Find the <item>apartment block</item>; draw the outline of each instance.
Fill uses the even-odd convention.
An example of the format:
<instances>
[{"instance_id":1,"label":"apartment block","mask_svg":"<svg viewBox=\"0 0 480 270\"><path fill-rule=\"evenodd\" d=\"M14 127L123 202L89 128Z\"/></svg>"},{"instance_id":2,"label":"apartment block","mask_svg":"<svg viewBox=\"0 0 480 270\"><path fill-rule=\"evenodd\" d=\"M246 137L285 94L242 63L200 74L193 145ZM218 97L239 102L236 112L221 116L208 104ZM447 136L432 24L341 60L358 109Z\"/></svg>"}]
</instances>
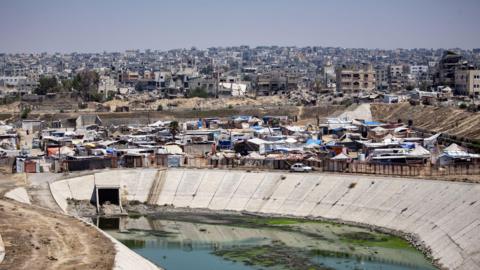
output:
<instances>
[{"instance_id":1,"label":"apartment block","mask_svg":"<svg viewBox=\"0 0 480 270\"><path fill-rule=\"evenodd\" d=\"M337 84L336 84L338 92L348 93L369 92L374 90L376 86L376 78L375 72L371 66L361 68L353 68L349 69L345 68L339 69L337 71Z\"/></svg>"},{"instance_id":2,"label":"apartment block","mask_svg":"<svg viewBox=\"0 0 480 270\"><path fill-rule=\"evenodd\" d=\"M472 69L470 70L457 70L455 73L455 93L459 95L471 95L478 96L480 92L480 70Z\"/></svg>"}]
</instances>

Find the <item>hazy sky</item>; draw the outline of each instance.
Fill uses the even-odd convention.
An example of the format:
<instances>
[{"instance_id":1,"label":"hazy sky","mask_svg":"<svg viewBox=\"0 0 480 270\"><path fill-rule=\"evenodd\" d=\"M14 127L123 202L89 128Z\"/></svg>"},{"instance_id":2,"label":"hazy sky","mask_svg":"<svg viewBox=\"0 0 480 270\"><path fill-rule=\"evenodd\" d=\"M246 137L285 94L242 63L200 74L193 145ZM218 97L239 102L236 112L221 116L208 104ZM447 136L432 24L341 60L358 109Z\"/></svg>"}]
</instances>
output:
<instances>
[{"instance_id":1,"label":"hazy sky","mask_svg":"<svg viewBox=\"0 0 480 270\"><path fill-rule=\"evenodd\" d=\"M455 47L468 48L480 47L480 0L252 0L179 0L173 1L145 0L0 0L0 52L85 52L120 51L127 49L166 49L179 48L242 45L279 45L384 48L451 48Z\"/></svg>"}]
</instances>

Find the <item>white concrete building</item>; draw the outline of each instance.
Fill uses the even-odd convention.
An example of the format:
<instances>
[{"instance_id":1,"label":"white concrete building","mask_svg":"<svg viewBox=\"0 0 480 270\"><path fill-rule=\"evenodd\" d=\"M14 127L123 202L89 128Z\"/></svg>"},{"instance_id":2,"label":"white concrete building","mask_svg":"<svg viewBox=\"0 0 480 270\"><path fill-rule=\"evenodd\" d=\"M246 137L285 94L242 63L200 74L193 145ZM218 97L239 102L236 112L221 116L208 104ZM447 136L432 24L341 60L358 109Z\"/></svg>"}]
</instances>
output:
<instances>
[{"instance_id":1,"label":"white concrete building","mask_svg":"<svg viewBox=\"0 0 480 270\"><path fill-rule=\"evenodd\" d=\"M98 89L98 93L104 95L102 96L107 97L109 92L117 92L117 87L115 83L115 80L111 78L108 76L102 76L104 75L100 76L100 77Z\"/></svg>"},{"instance_id":2,"label":"white concrete building","mask_svg":"<svg viewBox=\"0 0 480 270\"><path fill-rule=\"evenodd\" d=\"M455 90L456 94L463 95L471 95L478 96L480 92L480 70L457 70L455 73Z\"/></svg>"},{"instance_id":3,"label":"white concrete building","mask_svg":"<svg viewBox=\"0 0 480 270\"><path fill-rule=\"evenodd\" d=\"M428 66L426 65L411 65L410 68L410 74L414 76L417 76L423 73L427 73L428 71Z\"/></svg>"}]
</instances>

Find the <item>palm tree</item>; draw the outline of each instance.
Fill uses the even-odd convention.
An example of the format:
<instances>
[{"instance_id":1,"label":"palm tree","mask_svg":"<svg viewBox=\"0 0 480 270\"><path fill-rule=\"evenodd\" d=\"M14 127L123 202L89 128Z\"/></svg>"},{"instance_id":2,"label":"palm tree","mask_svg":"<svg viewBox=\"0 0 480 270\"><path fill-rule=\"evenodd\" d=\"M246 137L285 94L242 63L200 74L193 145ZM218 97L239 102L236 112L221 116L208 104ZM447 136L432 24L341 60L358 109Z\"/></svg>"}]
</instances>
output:
<instances>
[{"instance_id":1,"label":"palm tree","mask_svg":"<svg viewBox=\"0 0 480 270\"><path fill-rule=\"evenodd\" d=\"M175 137L177 133L178 135L179 129L179 125L177 121L172 121L171 123L170 121L169 128L171 135L172 133L173 141L175 141Z\"/></svg>"}]
</instances>

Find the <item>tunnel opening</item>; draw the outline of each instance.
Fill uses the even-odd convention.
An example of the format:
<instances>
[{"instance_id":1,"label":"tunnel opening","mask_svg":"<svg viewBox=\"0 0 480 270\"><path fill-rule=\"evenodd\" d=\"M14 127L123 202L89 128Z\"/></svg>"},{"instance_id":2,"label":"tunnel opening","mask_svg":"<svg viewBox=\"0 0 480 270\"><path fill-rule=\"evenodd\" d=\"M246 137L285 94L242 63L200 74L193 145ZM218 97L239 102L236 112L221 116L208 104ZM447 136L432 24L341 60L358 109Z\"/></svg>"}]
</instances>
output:
<instances>
[{"instance_id":1,"label":"tunnel opening","mask_svg":"<svg viewBox=\"0 0 480 270\"><path fill-rule=\"evenodd\" d=\"M96 201L97 211L99 214L110 215L114 215L123 214L123 210L121 202L120 191L120 186L100 186L96 185Z\"/></svg>"},{"instance_id":2,"label":"tunnel opening","mask_svg":"<svg viewBox=\"0 0 480 270\"><path fill-rule=\"evenodd\" d=\"M108 202L115 205L120 205L119 190L118 188L98 188L98 203L100 206L103 205Z\"/></svg>"}]
</instances>

